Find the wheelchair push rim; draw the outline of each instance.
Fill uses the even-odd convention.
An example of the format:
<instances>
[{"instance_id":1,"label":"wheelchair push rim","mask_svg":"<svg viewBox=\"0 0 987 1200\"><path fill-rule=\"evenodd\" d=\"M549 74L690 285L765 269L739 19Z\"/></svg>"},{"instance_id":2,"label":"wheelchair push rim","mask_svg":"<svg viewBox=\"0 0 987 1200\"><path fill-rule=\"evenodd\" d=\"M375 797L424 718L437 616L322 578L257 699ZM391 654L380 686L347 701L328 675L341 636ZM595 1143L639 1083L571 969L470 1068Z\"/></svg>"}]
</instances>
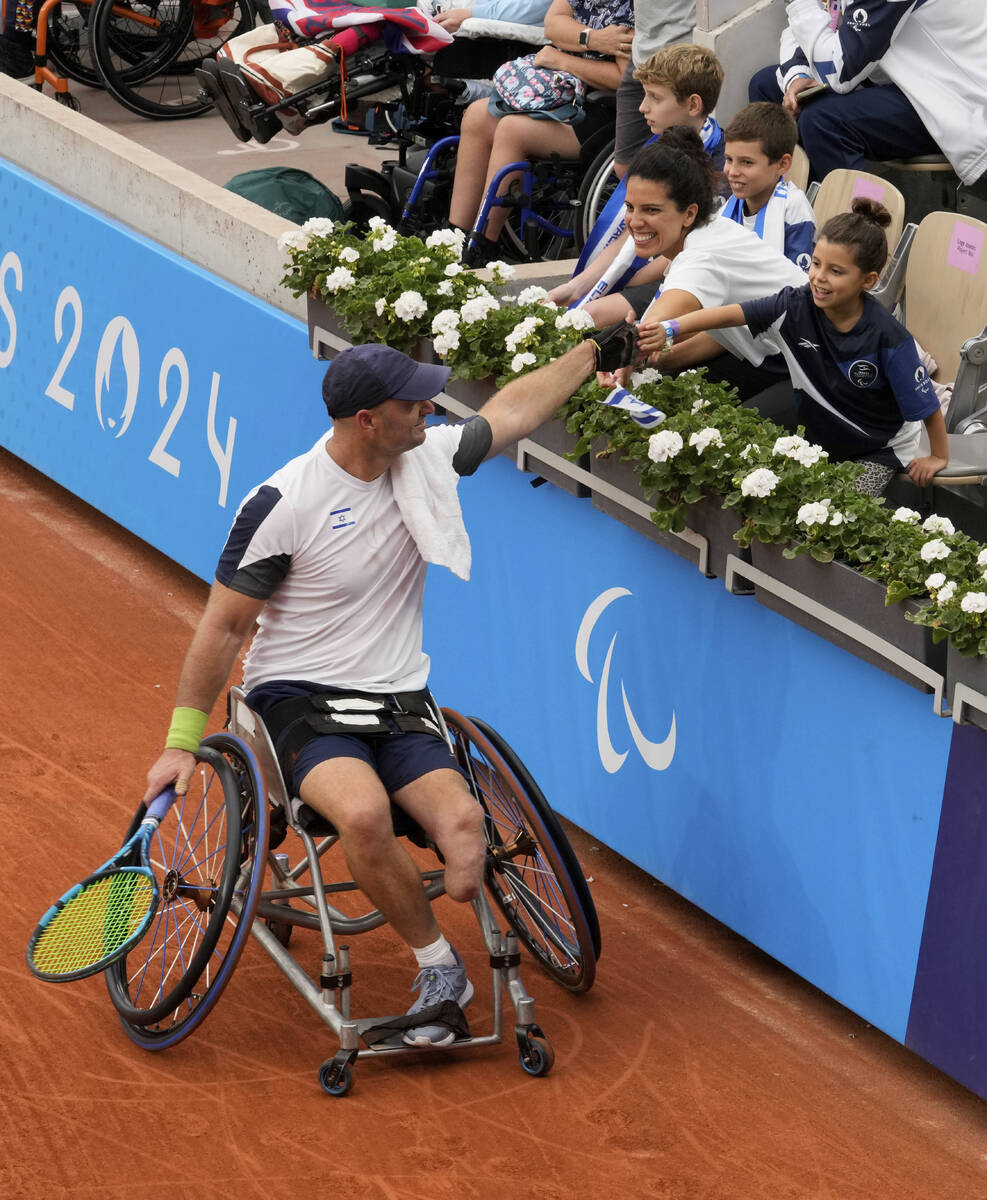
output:
<instances>
[{"instance_id":1,"label":"wheelchair push rim","mask_svg":"<svg viewBox=\"0 0 987 1200\"><path fill-rule=\"evenodd\" d=\"M238 739L221 733L205 739L197 754L198 763L188 795L177 803L156 834L149 855L162 889L162 903L148 937L104 973L108 991L126 1033L145 1049L163 1049L183 1039L204 1020L220 996L245 945L260 893L266 858L268 815L263 789L251 751Z\"/></svg>"},{"instance_id":2,"label":"wheelchair push rim","mask_svg":"<svg viewBox=\"0 0 987 1200\"><path fill-rule=\"evenodd\" d=\"M567 990L583 993L593 985L601 941L595 907L579 863L555 814L526 769L502 737L483 722L442 709L457 758L485 812L485 830L490 851L486 879L488 891L524 945L546 973Z\"/></svg>"}]
</instances>

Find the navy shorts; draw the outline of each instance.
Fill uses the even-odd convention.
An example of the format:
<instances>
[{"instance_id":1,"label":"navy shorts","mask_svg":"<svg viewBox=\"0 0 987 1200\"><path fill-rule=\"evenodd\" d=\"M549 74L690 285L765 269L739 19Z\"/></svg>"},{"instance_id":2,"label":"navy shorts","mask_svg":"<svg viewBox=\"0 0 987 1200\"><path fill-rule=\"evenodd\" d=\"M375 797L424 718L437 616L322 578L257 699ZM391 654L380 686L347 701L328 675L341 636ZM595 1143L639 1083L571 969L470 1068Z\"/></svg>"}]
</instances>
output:
<instances>
[{"instance_id":1,"label":"navy shorts","mask_svg":"<svg viewBox=\"0 0 987 1200\"><path fill-rule=\"evenodd\" d=\"M426 733L396 733L374 737L338 734L324 735L313 731L311 736L294 754L290 763L283 760L280 744L276 747L287 787L297 796L307 774L319 763L336 758L355 758L367 763L376 773L389 795L433 770L450 769L463 773L445 740ZM331 692L337 690L302 681L284 681L278 680L253 688L246 698L248 705L262 716L280 701L305 694Z\"/></svg>"}]
</instances>

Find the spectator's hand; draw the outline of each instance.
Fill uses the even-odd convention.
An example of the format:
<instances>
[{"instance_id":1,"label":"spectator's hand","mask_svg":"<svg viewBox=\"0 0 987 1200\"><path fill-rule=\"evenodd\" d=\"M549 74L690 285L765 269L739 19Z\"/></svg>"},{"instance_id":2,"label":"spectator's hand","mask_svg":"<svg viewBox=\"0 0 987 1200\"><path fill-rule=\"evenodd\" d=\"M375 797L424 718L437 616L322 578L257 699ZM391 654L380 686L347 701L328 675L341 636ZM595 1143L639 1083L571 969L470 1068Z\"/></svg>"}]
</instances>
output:
<instances>
[{"instance_id":1,"label":"spectator's hand","mask_svg":"<svg viewBox=\"0 0 987 1200\"><path fill-rule=\"evenodd\" d=\"M598 30L593 29L590 36L591 40L590 49L595 53L625 58L630 56L634 29L630 27L621 25L610 25Z\"/></svg>"},{"instance_id":2,"label":"spectator's hand","mask_svg":"<svg viewBox=\"0 0 987 1200\"><path fill-rule=\"evenodd\" d=\"M638 339L637 344L639 357L651 360L652 356L663 350L666 340L666 334L663 325L659 323L651 324L640 323L637 327Z\"/></svg>"},{"instance_id":3,"label":"spectator's hand","mask_svg":"<svg viewBox=\"0 0 987 1200\"><path fill-rule=\"evenodd\" d=\"M551 70L566 70L566 55L553 45L547 45L540 48L537 52L534 59L534 65Z\"/></svg>"},{"instance_id":4,"label":"spectator's hand","mask_svg":"<svg viewBox=\"0 0 987 1200\"><path fill-rule=\"evenodd\" d=\"M924 487L930 484L934 476L948 464L948 460L934 455L914 459L907 468L908 475L917 486Z\"/></svg>"},{"instance_id":5,"label":"spectator's hand","mask_svg":"<svg viewBox=\"0 0 987 1200\"><path fill-rule=\"evenodd\" d=\"M818 86L817 81L807 76L798 76L791 83L785 93L782 102L783 107L796 118L800 110L798 98L799 93L810 87Z\"/></svg>"},{"instance_id":6,"label":"spectator's hand","mask_svg":"<svg viewBox=\"0 0 987 1200\"><path fill-rule=\"evenodd\" d=\"M559 305L567 306L580 297L577 289L573 288L571 279L570 280L556 286L548 291L547 299Z\"/></svg>"},{"instance_id":7,"label":"spectator's hand","mask_svg":"<svg viewBox=\"0 0 987 1200\"><path fill-rule=\"evenodd\" d=\"M181 796L186 793L196 766L195 756L190 752L175 748L165 749L147 775L147 789L142 801L147 804L170 785L174 784L176 792Z\"/></svg>"},{"instance_id":8,"label":"spectator's hand","mask_svg":"<svg viewBox=\"0 0 987 1200\"><path fill-rule=\"evenodd\" d=\"M472 14L472 9L467 7L454 8L435 14L434 18L435 22L451 33L455 33L466 19L470 18Z\"/></svg>"}]
</instances>

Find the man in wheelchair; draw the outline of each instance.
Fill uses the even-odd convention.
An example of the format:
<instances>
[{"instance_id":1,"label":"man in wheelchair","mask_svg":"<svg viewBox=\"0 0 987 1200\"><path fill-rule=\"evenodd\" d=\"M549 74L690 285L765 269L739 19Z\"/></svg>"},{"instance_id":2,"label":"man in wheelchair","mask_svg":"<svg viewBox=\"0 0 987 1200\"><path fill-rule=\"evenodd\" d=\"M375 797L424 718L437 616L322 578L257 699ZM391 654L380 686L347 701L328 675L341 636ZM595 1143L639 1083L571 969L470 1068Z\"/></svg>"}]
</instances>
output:
<instances>
[{"instance_id":1,"label":"man in wheelchair","mask_svg":"<svg viewBox=\"0 0 987 1200\"><path fill-rule=\"evenodd\" d=\"M247 703L263 717L272 734L288 789L336 827L352 877L411 949L419 965L414 1015L450 1000L465 1007L474 992L461 960L439 930L422 888L419 870L392 830L391 799L420 825L445 860L445 891L454 901L469 902L480 892L486 846L481 813L431 713L427 681L429 659L422 649L422 616L426 567L433 561L468 579L471 552L457 497L458 480L548 419L595 368L610 371L629 361L634 345L628 326L621 325L595 335L550 364L510 383L465 424L425 426L450 373L448 367L419 364L388 346L364 345L346 350L330 364L322 387L333 430L254 489L241 504L219 561L214 586L185 658L165 749L148 773L148 800L170 785L185 794L208 717L250 632L258 626L243 666ZM424 1020L406 1030L403 1041L412 1046L442 1046L456 1037L450 1026Z\"/></svg>"}]
</instances>

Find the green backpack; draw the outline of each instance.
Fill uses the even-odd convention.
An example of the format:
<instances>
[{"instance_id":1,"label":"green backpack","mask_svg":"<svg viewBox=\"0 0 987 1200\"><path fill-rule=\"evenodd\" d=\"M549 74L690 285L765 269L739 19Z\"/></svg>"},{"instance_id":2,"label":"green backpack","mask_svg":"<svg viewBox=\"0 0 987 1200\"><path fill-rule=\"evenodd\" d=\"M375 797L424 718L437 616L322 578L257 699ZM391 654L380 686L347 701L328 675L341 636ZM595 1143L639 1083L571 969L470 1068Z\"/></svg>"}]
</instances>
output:
<instances>
[{"instance_id":1,"label":"green backpack","mask_svg":"<svg viewBox=\"0 0 987 1200\"><path fill-rule=\"evenodd\" d=\"M324 217L337 221L345 219L344 209L338 197L308 172L297 168L273 167L240 173L223 186L227 189L301 226L310 217Z\"/></svg>"}]
</instances>

